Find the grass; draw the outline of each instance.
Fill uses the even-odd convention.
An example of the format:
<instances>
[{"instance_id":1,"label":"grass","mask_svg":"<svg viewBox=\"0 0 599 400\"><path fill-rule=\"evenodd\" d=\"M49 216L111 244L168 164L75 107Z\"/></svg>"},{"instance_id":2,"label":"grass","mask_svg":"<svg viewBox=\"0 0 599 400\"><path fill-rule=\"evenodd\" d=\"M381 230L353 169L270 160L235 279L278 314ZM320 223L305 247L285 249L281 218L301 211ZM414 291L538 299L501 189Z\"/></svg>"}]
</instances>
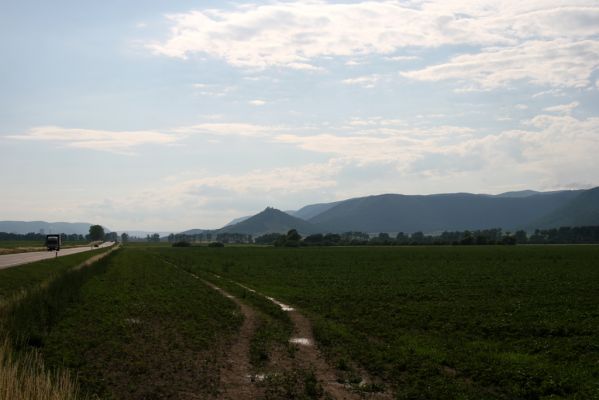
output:
<instances>
[{"instance_id":1,"label":"grass","mask_svg":"<svg viewBox=\"0 0 599 400\"><path fill-rule=\"evenodd\" d=\"M107 251L106 248L97 250L59 257L21 265L0 270L0 304L12 296L39 285L41 283L59 275L71 268L83 262L94 255Z\"/></svg>"},{"instance_id":2,"label":"grass","mask_svg":"<svg viewBox=\"0 0 599 400\"><path fill-rule=\"evenodd\" d=\"M0 400L73 400L82 399L74 380L68 372L49 372L45 369L43 360L38 352L30 352L23 356L15 356L13 351L8 341L3 341L0 345Z\"/></svg>"},{"instance_id":3,"label":"grass","mask_svg":"<svg viewBox=\"0 0 599 400\"><path fill-rule=\"evenodd\" d=\"M78 372L80 384L85 392L103 398L143 399L148 398L174 398L194 395L199 398L208 398L217 395L219 370L226 347L241 323L242 318L233 302L192 278L187 273L164 262L142 248L124 248L105 260L104 270L90 277L80 288L78 301L70 306L44 337L40 349L49 367L67 368Z\"/></svg>"},{"instance_id":4,"label":"grass","mask_svg":"<svg viewBox=\"0 0 599 400\"><path fill-rule=\"evenodd\" d=\"M333 365L349 370L349 375L359 373L360 367L380 378L397 393L397 398L414 399L538 399L561 398L588 399L599 398L599 337L596 332L599 316L597 283L599 279L599 246L538 246L484 247L337 248L277 249L268 248L182 249L160 249L161 254L180 259L195 271L208 271L246 284L278 299L301 308L312 319L317 340Z\"/></svg>"}]
</instances>

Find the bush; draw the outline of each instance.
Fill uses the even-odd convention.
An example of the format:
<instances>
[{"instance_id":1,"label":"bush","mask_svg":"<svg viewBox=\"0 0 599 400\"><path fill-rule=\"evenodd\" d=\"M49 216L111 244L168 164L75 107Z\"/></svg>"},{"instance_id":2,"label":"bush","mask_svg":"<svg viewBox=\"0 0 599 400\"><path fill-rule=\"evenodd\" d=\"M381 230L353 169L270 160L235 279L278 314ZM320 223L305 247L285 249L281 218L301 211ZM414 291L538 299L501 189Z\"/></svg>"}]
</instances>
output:
<instances>
[{"instance_id":1,"label":"bush","mask_svg":"<svg viewBox=\"0 0 599 400\"><path fill-rule=\"evenodd\" d=\"M208 244L208 247L224 247L224 244L221 242L212 242Z\"/></svg>"},{"instance_id":2,"label":"bush","mask_svg":"<svg viewBox=\"0 0 599 400\"><path fill-rule=\"evenodd\" d=\"M192 245L189 242L185 241L179 241L172 244L172 247L189 247Z\"/></svg>"}]
</instances>

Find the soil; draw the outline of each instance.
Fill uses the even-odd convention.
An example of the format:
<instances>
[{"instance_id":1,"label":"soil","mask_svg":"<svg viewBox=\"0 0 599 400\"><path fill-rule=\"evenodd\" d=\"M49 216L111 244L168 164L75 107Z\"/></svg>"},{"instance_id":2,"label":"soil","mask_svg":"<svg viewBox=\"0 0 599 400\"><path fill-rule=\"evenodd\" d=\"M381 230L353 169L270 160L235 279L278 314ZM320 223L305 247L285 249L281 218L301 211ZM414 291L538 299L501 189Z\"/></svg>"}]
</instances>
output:
<instances>
[{"instance_id":1,"label":"soil","mask_svg":"<svg viewBox=\"0 0 599 400\"><path fill-rule=\"evenodd\" d=\"M270 367L278 367L285 370L298 367L306 371L313 371L318 382L324 390L324 397L341 400L380 399L393 399L392 394L387 392L372 393L358 392L338 381L338 372L328 364L315 343L312 326L309 320L295 308L284 304L275 299L259 293L252 289L245 287L249 290L260 295L281 306L284 311L288 312L294 326L293 339L301 339L294 344L297 349L292 362L282 351L275 351L271 356ZM258 383L262 379L252 379L252 367L249 360L250 344L257 327L258 319L256 311L228 292L210 282L191 274L195 278L229 298L238 305L244 317L244 321L236 340L227 352L227 360L220 372L220 391L218 399L227 400L234 400L255 399L263 396L264 392ZM360 370L362 377L367 375Z\"/></svg>"},{"instance_id":2,"label":"soil","mask_svg":"<svg viewBox=\"0 0 599 400\"><path fill-rule=\"evenodd\" d=\"M258 398L261 394L261 390L255 385L251 378L251 366L249 357L251 340L257 327L257 319L256 312L250 307L238 299L221 288L193 274L190 275L229 298L239 307L244 319L239 333L235 341L228 350L226 361L220 371L220 390L217 399L226 400L249 400Z\"/></svg>"}]
</instances>

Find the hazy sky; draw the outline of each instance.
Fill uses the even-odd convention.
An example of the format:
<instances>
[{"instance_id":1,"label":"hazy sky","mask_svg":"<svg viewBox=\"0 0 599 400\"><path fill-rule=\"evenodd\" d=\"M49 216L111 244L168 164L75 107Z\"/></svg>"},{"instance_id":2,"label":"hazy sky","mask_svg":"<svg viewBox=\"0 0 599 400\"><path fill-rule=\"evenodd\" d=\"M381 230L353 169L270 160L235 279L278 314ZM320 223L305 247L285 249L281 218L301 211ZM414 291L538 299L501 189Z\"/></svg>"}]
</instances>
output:
<instances>
[{"instance_id":1,"label":"hazy sky","mask_svg":"<svg viewBox=\"0 0 599 400\"><path fill-rule=\"evenodd\" d=\"M174 230L219 227L234 217L255 213L267 206L293 210L306 204L380 193L422 194L465 191L491 193L523 189L547 190L599 186L599 4L598 0L321 1L281 1L249 2L138 0L70 1L1 1L0 7L0 219L98 222L112 229Z\"/></svg>"}]
</instances>

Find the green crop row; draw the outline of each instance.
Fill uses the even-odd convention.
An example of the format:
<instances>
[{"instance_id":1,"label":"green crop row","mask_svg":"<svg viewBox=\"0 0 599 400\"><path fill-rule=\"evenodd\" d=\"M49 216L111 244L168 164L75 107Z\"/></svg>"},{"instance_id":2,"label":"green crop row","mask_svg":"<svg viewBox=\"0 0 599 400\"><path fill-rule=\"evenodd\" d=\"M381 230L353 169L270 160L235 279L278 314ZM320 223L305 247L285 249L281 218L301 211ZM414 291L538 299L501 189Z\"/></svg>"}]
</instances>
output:
<instances>
[{"instance_id":1,"label":"green crop row","mask_svg":"<svg viewBox=\"0 0 599 400\"><path fill-rule=\"evenodd\" d=\"M48 333L41 348L46 364L52 367L65 367L77 372L83 391L104 398L140 399L145 398L174 398L190 394L204 398L214 396L218 389L220 368L223 355L242 321L242 317L233 303L210 288L190 278L189 274L166 263L141 248L126 248L107 259L105 270L89 278L81 287L78 301L70 307Z\"/></svg>"},{"instance_id":2,"label":"green crop row","mask_svg":"<svg viewBox=\"0 0 599 400\"><path fill-rule=\"evenodd\" d=\"M354 364L379 377L397 393L397 398L460 398L481 399L599 398L599 338L596 329L599 324L599 246L518 246L507 247L335 248L280 249L266 248L209 248L160 249L164 254L184 260L195 268L246 284L280 300L299 307L312 319L318 343L333 364L342 368Z\"/></svg>"}]
</instances>

